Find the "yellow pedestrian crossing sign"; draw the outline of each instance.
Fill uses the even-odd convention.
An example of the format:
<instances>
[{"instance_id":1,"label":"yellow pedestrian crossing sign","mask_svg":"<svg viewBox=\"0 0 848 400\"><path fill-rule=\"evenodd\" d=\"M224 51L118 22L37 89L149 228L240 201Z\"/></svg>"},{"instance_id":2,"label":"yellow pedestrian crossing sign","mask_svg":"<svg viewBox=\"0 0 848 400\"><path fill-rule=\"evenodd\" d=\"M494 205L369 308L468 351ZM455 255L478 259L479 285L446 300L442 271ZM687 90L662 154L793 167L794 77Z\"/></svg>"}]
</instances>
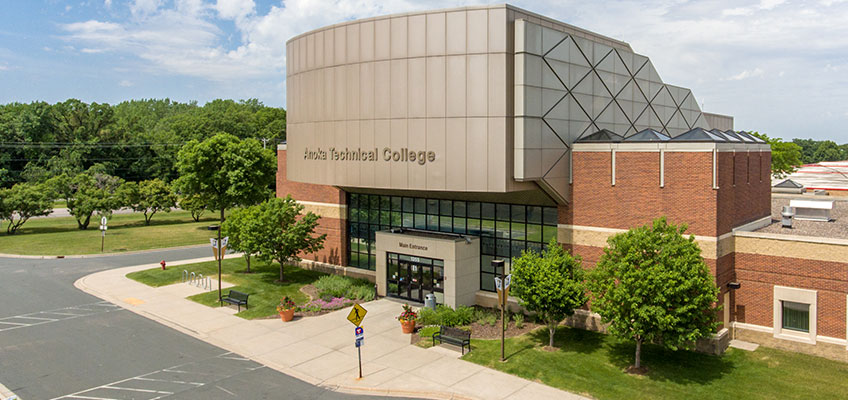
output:
<instances>
[{"instance_id":1,"label":"yellow pedestrian crossing sign","mask_svg":"<svg viewBox=\"0 0 848 400\"><path fill-rule=\"evenodd\" d=\"M354 305L349 314L347 318L350 322L357 326L359 326L364 318L367 312L368 311L358 304L354 304Z\"/></svg>"}]
</instances>

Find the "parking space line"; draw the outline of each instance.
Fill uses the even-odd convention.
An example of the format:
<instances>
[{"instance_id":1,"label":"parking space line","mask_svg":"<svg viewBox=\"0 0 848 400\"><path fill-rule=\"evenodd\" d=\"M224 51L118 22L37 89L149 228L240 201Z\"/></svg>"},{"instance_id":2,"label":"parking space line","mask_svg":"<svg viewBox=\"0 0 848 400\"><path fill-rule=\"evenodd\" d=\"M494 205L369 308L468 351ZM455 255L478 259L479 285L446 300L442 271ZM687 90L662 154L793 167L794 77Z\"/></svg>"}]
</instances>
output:
<instances>
[{"instance_id":1,"label":"parking space line","mask_svg":"<svg viewBox=\"0 0 848 400\"><path fill-rule=\"evenodd\" d=\"M257 367L245 367L239 368L227 375L202 373L198 372L185 371L180 368L194 364L205 364L211 359L219 358L217 359L249 360L241 358L236 353L228 352L210 358L205 360L198 360L169 367L158 370L133 377L120 380L114 382L65 395L60 397L56 397L51 400L69 399L113 400L113 399L101 397L97 397L91 393L102 389L132 392L158 394L150 400L156 400L187 390L191 390L205 385L210 384L232 377L241 373L252 371L266 367L262 364ZM215 378L209 382L193 382L178 380L151 378L148 377L160 373L193 374L208 375ZM174 392L155 388L150 389L146 389L127 387L121 385L134 380L174 385L193 386ZM236 395L217 385L214 385L218 388L235 396Z\"/></svg>"},{"instance_id":2,"label":"parking space line","mask_svg":"<svg viewBox=\"0 0 848 400\"><path fill-rule=\"evenodd\" d=\"M62 321L120 310L123 309L109 302L102 302L84 304L76 306L65 307L53 310L41 311L14 316L0 318L0 332L16 329L35 326L55 322ZM39 317L35 315L43 315L43 314L63 316L67 316L57 318ZM30 323L24 322L10 322L15 319L22 320L34 320ZM15 325L10 327L2 327L2 324ZM95 307L93 310L85 307Z\"/></svg>"}]
</instances>

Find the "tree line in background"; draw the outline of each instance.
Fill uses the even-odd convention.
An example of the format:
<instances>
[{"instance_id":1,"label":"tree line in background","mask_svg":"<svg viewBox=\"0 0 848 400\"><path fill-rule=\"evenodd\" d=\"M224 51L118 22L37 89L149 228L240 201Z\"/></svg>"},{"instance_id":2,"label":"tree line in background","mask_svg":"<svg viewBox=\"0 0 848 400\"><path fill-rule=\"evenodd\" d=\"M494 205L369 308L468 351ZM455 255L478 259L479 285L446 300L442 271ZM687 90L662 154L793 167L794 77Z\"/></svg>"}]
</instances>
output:
<instances>
[{"instance_id":1,"label":"tree line in background","mask_svg":"<svg viewBox=\"0 0 848 400\"><path fill-rule=\"evenodd\" d=\"M7 233L14 234L29 218L50 214L54 199L62 199L81 230L87 229L93 216L110 216L113 211L126 207L144 215L145 224L149 225L153 216L160 212L170 212L172 208L179 207L190 212L197 222L206 209L219 210L222 223L226 209L238 206L251 206L274 196L271 186L274 180L276 166L273 150L263 148L258 140L248 138L243 140L233 135L221 133L202 141L192 140L186 143L177 154L175 164L180 176L170 184L157 178L133 182L110 174L103 164L95 164L83 172L73 173L63 172L42 181L16 183L12 188L0 189L0 221L8 220Z\"/></svg>"},{"instance_id":2,"label":"tree line in background","mask_svg":"<svg viewBox=\"0 0 848 400\"><path fill-rule=\"evenodd\" d=\"M806 164L812 164L824 161L837 161L848 160L848 144L837 145L834 141L828 140L821 141L810 139L794 139L790 142L785 142L780 138L771 138L764 134L756 132L749 132L752 134L764 140L770 145L772 154L772 175L780 178L793 173L800 166Z\"/></svg>"},{"instance_id":3,"label":"tree line in background","mask_svg":"<svg viewBox=\"0 0 848 400\"><path fill-rule=\"evenodd\" d=\"M60 175L74 176L93 169L98 174L112 176L127 181L141 181L157 179L168 182L179 176L176 164L178 153L184 144L192 140L201 141L218 133L227 133L240 139L253 138L264 140L264 145L271 149L285 139L285 109L264 106L259 100L215 100L200 106L196 102L182 103L164 99L131 100L114 105L84 102L74 99L51 105L45 102L0 104L0 188L9 188L20 182L43 182Z\"/></svg>"}]
</instances>

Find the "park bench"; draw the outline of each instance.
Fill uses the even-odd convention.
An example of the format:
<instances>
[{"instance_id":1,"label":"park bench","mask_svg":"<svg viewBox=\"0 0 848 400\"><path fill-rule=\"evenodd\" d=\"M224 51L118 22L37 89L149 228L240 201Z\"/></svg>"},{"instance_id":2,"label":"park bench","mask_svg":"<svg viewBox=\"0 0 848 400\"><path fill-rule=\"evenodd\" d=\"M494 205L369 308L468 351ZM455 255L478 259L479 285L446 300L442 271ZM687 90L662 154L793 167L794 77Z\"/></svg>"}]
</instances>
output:
<instances>
[{"instance_id":1,"label":"park bench","mask_svg":"<svg viewBox=\"0 0 848 400\"><path fill-rule=\"evenodd\" d=\"M230 290L228 294L222 297L222 301L227 303L234 304L238 306L238 310L240 313L240 306L245 305L247 310L249 309L248 304L248 300L249 294L241 292L234 290Z\"/></svg>"},{"instance_id":2,"label":"park bench","mask_svg":"<svg viewBox=\"0 0 848 400\"><path fill-rule=\"evenodd\" d=\"M464 356L464 350L465 346L468 346L470 352L470 340L471 332L457 328L444 326L440 326L440 330L432 335L433 343L435 347L437 339L441 343L447 343L461 346L461 352Z\"/></svg>"}]
</instances>

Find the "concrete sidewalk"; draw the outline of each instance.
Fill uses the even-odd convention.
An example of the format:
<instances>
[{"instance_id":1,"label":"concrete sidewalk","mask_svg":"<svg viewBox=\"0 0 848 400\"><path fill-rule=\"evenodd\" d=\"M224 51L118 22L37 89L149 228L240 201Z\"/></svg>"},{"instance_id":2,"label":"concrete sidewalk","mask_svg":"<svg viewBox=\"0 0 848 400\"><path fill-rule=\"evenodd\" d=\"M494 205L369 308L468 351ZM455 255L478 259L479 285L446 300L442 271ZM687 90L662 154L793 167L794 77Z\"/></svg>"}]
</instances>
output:
<instances>
[{"instance_id":1,"label":"concrete sidewalk","mask_svg":"<svg viewBox=\"0 0 848 400\"><path fill-rule=\"evenodd\" d=\"M424 349L410 344L410 336L402 334L396 317L401 311L400 303L386 299L363 303L368 312L362 324L365 334L362 356L363 379L358 379L357 353L354 344L353 326L346 318L349 308L321 316L298 319L287 323L274 319L248 321L236 316L233 308L210 308L186 299L190 295L200 293L200 289L184 284L153 288L126 278L126 273L157 267L158 263L102 271L79 279L74 285L86 292L224 349L232 351L284 373L312 384L347 393L449 399L576 399L582 397L458 359L459 352L439 347ZM209 261L202 259L183 262Z\"/></svg>"}]
</instances>

